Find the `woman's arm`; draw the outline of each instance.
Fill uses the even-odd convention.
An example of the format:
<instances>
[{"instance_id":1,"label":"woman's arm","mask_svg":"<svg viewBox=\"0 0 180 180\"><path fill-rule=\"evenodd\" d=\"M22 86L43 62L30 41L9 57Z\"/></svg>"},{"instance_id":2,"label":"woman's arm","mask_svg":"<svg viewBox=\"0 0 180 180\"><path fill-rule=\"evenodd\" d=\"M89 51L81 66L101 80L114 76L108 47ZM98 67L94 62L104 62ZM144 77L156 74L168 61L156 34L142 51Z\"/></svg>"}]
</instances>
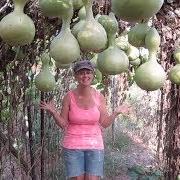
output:
<instances>
[{"instance_id":1,"label":"woman's arm","mask_svg":"<svg viewBox=\"0 0 180 180\"><path fill-rule=\"evenodd\" d=\"M70 107L70 99L68 95L69 94L65 95L64 99L63 99L61 111L60 116L61 116L63 120L62 124L64 129L67 128L68 124L68 119Z\"/></svg>"},{"instance_id":2,"label":"woman's arm","mask_svg":"<svg viewBox=\"0 0 180 180\"><path fill-rule=\"evenodd\" d=\"M117 116L122 113L123 114L128 114L129 112L129 106L127 105L122 105L117 108L111 115L109 115L106 107L106 102L104 97L101 93L100 98L100 105L99 109L100 113L100 123L102 127L106 128L111 125Z\"/></svg>"},{"instance_id":3,"label":"woman's arm","mask_svg":"<svg viewBox=\"0 0 180 180\"><path fill-rule=\"evenodd\" d=\"M63 129L65 129L67 127L68 123L68 119L69 105L69 99L68 95L66 95L63 100L61 111L62 112L57 111L55 105L54 101L53 100L47 103L45 102L41 102L40 104L40 108L45 110L49 112L53 117L57 125Z\"/></svg>"}]
</instances>

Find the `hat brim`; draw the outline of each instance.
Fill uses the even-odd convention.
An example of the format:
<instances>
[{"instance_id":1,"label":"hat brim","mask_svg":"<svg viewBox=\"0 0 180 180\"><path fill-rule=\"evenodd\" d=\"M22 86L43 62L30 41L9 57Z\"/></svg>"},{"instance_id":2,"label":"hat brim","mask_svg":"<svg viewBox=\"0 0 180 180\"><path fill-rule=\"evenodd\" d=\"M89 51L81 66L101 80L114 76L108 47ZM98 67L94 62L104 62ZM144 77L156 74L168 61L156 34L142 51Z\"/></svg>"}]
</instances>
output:
<instances>
[{"instance_id":1,"label":"hat brim","mask_svg":"<svg viewBox=\"0 0 180 180\"><path fill-rule=\"evenodd\" d=\"M86 66L82 66L78 68L74 71L75 73L83 69L87 69L93 71L94 71L94 68Z\"/></svg>"}]
</instances>

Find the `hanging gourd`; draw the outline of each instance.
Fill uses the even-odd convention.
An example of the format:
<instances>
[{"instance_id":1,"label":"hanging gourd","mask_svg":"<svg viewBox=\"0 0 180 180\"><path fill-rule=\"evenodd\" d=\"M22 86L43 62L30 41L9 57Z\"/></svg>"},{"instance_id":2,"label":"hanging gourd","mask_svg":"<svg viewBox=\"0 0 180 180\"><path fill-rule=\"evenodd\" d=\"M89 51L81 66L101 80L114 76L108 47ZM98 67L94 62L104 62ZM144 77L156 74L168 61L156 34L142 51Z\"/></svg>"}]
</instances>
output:
<instances>
[{"instance_id":1,"label":"hanging gourd","mask_svg":"<svg viewBox=\"0 0 180 180\"><path fill-rule=\"evenodd\" d=\"M104 29L101 24L96 21L93 16L92 6L93 0L83 0L84 5L86 10L86 18L85 23L83 27L79 33L78 32L77 38L80 45L81 50L85 52L100 52L106 47L107 39L106 31Z\"/></svg>"},{"instance_id":2,"label":"hanging gourd","mask_svg":"<svg viewBox=\"0 0 180 180\"><path fill-rule=\"evenodd\" d=\"M83 4L82 0L72 0L73 5L73 9L76 10L80 9L83 5Z\"/></svg>"},{"instance_id":3,"label":"hanging gourd","mask_svg":"<svg viewBox=\"0 0 180 180\"><path fill-rule=\"evenodd\" d=\"M115 21L114 23L115 19L109 18L103 16L103 21L100 18L101 23L103 22L104 26L106 29L108 37L108 48L102 52L98 54L97 65L98 69L100 70L102 74L113 75L119 74L123 72L127 71L129 65L129 61L127 56L124 51L123 51L116 46L115 41L116 34L118 30L118 27L116 22Z\"/></svg>"},{"instance_id":4,"label":"hanging gourd","mask_svg":"<svg viewBox=\"0 0 180 180\"><path fill-rule=\"evenodd\" d=\"M75 61L80 58L80 48L77 40L73 35L71 32L70 27L71 19L73 15L73 10L72 5L71 7L62 18L63 24L62 22L62 27L60 32L52 41L50 45L50 54L52 58L60 64L69 64Z\"/></svg>"},{"instance_id":5,"label":"hanging gourd","mask_svg":"<svg viewBox=\"0 0 180 180\"><path fill-rule=\"evenodd\" d=\"M98 54L95 54L90 60L90 61L93 65L96 69L97 67L97 62Z\"/></svg>"},{"instance_id":6,"label":"hanging gourd","mask_svg":"<svg viewBox=\"0 0 180 180\"><path fill-rule=\"evenodd\" d=\"M78 13L78 17L82 20L85 20L86 18L86 10L84 5L79 11Z\"/></svg>"},{"instance_id":7,"label":"hanging gourd","mask_svg":"<svg viewBox=\"0 0 180 180\"><path fill-rule=\"evenodd\" d=\"M77 38L78 33L82 30L85 24L85 20L81 20L75 24L72 29L72 34Z\"/></svg>"},{"instance_id":8,"label":"hanging gourd","mask_svg":"<svg viewBox=\"0 0 180 180\"><path fill-rule=\"evenodd\" d=\"M175 60L176 64L180 64L180 48L178 48L173 52L173 56Z\"/></svg>"},{"instance_id":9,"label":"hanging gourd","mask_svg":"<svg viewBox=\"0 0 180 180\"><path fill-rule=\"evenodd\" d=\"M130 22L140 22L143 20L151 18L154 15L159 11L163 4L164 0L112 0L112 9L115 14L115 15L119 16L122 20Z\"/></svg>"},{"instance_id":10,"label":"hanging gourd","mask_svg":"<svg viewBox=\"0 0 180 180\"><path fill-rule=\"evenodd\" d=\"M24 7L28 0L13 0L14 4L14 11L4 17L0 22L0 35L3 41L12 46L21 46L29 44L33 41L35 34L35 27L33 22L30 17L25 14L24 13Z\"/></svg>"},{"instance_id":11,"label":"hanging gourd","mask_svg":"<svg viewBox=\"0 0 180 180\"><path fill-rule=\"evenodd\" d=\"M174 66L170 71L168 75L169 78L171 82L175 84L180 85L180 64L178 64Z\"/></svg>"},{"instance_id":12,"label":"hanging gourd","mask_svg":"<svg viewBox=\"0 0 180 180\"><path fill-rule=\"evenodd\" d=\"M118 36L115 40L115 42L118 48L119 48L124 51L127 51L128 50L130 45L128 41L127 35L121 34L123 35Z\"/></svg>"},{"instance_id":13,"label":"hanging gourd","mask_svg":"<svg viewBox=\"0 0 180 180\"><path fill-rule=\"evenodd\" d=\"M39 6L43 14L44 15L50 17L60 17L64 16L69 9L72 5L72 4L71 0L39 0Z\"/></svg>"},{"instance_id":14,"label":"hanging gourd","mask_svg":"<svg viewBox=\"0 0 180 180\"><path fill-rule=\"evenodd\" d=\"M109 33L110 34L117 32L118 28L118 24L115 18L114 14L112 12L108 15L102 15L97 19L99 23L103 26L108 36Z\"/></svg>"},{"instance_id":15,"label":"hanging gourd","mask_svg":"<svg viewBox=\"0 0 180 180\"><path fill-rule=\"evenodd\" d=\"M139 58L135 59L131 61L128 62L132 65L132 66L137 67L141 64L141 60L142 59Z\"/></svg>"},{"instance_id":16,"label":"hanging gourd","mask_svg":"<svg viewBox=\"0 0 180 180\"><path fill-rule=\"evenodd\" d=\"M140 88L145 90L148 91L153 91L158 89L162 87L163 86L166 79L166 74L164 70L161 65L157 62L157 52L159 48L160 44L160 37L156 29L155 28L151 28L148 32L145 38L145 44L147 48L149 51L149 56L148 61L144 63L136 70L134 80L135 78L135 81Z\"/></svg>"},{"instance_id":17,"label":"hanging gourd","mask_svg":"<svg viewBox=\"0 0 180 180\"><path fill-rule=\"evenodd\" d=\"M56 61L55 64L56 67L60 69L67 69L72 65L70 64L61 64Z\"/></svg>"},{"instance_id":18,"label":"hanging gourd","mask_svg":"<svg viewBox=\"0 0 180 180\"><path fill-rule=\"evenodd\" d=\"M98 20L98 18L102 15L98 13L94 18L97 22Z\"/></svg>"},{"instance_id":19,"label":"hanging gourd","mask_svg":"<svg viewBox=\"0 0 180 180\"><path fill-rule=\"evenodd\" d=\"M153 27L151 27L149 31L147 33L145 39L145 46L149 51L150 52L157 52L159 48L161 40L161 39L157 30Z\"/></svg>"},{"instance_id":20,"label":"hanging gourd","mask_svg":"<svg viewBox=\"0 0 180 180\"><path fill-rule=\"evenodd\" d=\"M51 59L47 53L43 53L45 54L42 54L41 59L42 63L42 67L40 72L35 78L35 84L38 89L43 92L48 92L53 90L55 86L56 82L55 83L55 79L54 77L50 71L50 67L49 67Z\"/></svg>"},{"instance_id":21,"label":"hanging gourd","mask_svg":"<svg viewBox=\"0 0 180 180\"><path fill-rule=\"evenodd\" d=\"M85 24L86 12L84 5L79 11L78 13L79 21L73 26L72 30L72 34L77 38L78 33L81 31Z\"/></svg>"},{"instance_id":22,"label":"hanging gourd","mask_svg":"<svg viewBox=\"0 0 180 180\"><path fill-rule=\"evenodd\" d=\"M136 25L131 29L130 30L128 33L128 40L130 44L136 47L144 47L145 45L145 37L150 28L147 23L140 23Z\"/></svg>"},{"instance_id":23,"label":"hanging gourd","mask_svg":"<svg viewBox=\"0 0 180 180\"><path fill-rule=\"evenodd\" d=\"M157 59L156 54L150 54L149 56L149 60L143 64L136 70L134 79L135 79L136 84L142 89L148 91L153 91L158 89L162 87L163 86L166 79L166 74L164 70L161 65L157 62Z\"/></svg>"},{"instance_id":24,"label":"hanging gourd","mask_svg":"<svg viewBox=\"0 0 180 180\"><path fill-rule=\"evenodd\" d=\"M102 74L99 70L99 69L96 68L95 70L94 77L92 84L93 85L97 84L102 82Z\"/></svg>"},{"instance_id":25,"label":"hanging gourd","mask_svg":"<svg viewBox=\"0 0 180 180\"><path fill-rule=\"evenodd\" d=\"M140 54L138 48L135 47L131 45L129 45L129 47L126 52L127 55L130 61L132 61L138 58Z\"/></svg>"}]
</instances>

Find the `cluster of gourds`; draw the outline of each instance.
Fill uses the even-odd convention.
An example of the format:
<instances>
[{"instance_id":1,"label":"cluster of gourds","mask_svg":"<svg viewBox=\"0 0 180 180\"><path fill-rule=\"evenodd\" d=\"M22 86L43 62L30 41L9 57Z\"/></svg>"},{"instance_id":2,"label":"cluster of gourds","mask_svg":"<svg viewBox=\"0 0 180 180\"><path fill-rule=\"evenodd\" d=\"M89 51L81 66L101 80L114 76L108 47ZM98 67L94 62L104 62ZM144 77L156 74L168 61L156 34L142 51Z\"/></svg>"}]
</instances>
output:
<instances>
[{"instance_id":1,"label":"cluster of gourds","mask_svg":"<svg viewBox=\"0 0 180 180\"><path fill-rule=\"evenodd\" d=\"M53 57L56 67L61 68L68 68L72 63L81 59L81 53L91 53L95 55L91 60L96 67L94 84L102 81L102 74L111 75L119 74L123 72L127 72L130 64L136 67L134 79L138 86L144 90L151 91L161 88L166 80L166 74L163 69L157 61L157 54L160 44L160 37L157 30L155 28L148 25L148 20L159 11L163 4L164 0L112 0L112 11L107 15L97 15L94 19L92 7L94 0L39 0L39 6L43 14L49 17L57 17L62 19L62 26L58 35L54 37L50 44L49 54L45 53L41 56L42 62L42 70L36 77L35 82L38 89L45 92L53 90L55 83L54 77L49 70L49 63ZM35 34L35 29L33 21L24 13L24 7L28 0L13 0L14 4L14 11L3 18L0 22L0 36L5 42L12 46L21 46L29 44L33 41ZM122 35L118 36L119 28L115 15L125 21L132 22L136 22L136 24L128 33L128 39ZM149 50L149 55L148 60L144 62L140 56L138 47L143 47ZM75 10L79 10L78 14L79 20L70 30L71 21Z\"/></svg>"}]
</instances>

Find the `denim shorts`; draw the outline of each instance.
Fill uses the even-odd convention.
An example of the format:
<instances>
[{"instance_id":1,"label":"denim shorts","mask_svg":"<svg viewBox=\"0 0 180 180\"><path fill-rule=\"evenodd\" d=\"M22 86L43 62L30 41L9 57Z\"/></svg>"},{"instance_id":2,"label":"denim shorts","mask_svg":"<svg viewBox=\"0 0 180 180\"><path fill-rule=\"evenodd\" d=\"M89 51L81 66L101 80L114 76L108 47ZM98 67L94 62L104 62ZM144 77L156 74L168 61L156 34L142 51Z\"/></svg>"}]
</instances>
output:
<instances>
[{"instance_id":1,"label":"denim shorts","mask_svg":"<svg viewBox=\"0 0 180 180\"><path fill-rule=\"evenodd\" d=\"M66 172L66 176L69 177L74 177L79 176L85 174L96 176L100 176L103 177L104 159L104 150L93 150L95 149L89 150L72 149L68 149L64 148L63 151L65 164Z\"/></svg>"}]
</instances>

